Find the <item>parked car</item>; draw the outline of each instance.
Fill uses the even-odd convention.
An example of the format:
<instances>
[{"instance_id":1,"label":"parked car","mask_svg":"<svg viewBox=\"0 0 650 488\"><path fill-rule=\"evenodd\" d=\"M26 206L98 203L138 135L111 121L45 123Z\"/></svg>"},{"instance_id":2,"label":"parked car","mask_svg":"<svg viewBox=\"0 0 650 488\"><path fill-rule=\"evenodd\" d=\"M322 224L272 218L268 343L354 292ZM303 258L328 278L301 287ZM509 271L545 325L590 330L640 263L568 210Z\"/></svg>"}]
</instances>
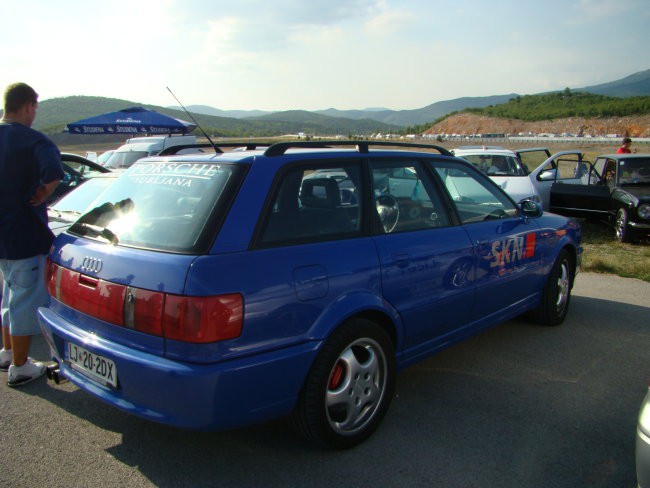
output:
<instances>
[{"instance_id":1,"label":"parked car","mask_svg":"<svg viewBox=\"0 0 650 488\"><path fill-rule=\"evenodd\" d=\"M588 174L584 175L580 185L563 185L561 180L552 186L550 207L551 211L567 215L599 219L611 225L618 240L624 242L650 237L650 154L610 154L598 156L590 168Z\"/></svg>"},{"instance_id":2,"label":"parked car","mask_svg":"<svg viewBox=\"0 0 650 488\"><path fill-rule=\"evenodd\" d=\"M463 158L471 163L486 174L517 202L528 199L538 202L542 202L533 183L518 157L517 153L499 146L462 146L451 151L455 156Z\"/></svg>"},{"instance_id":3,"label":"parked car","mask_svg":"<svg viewBox=\"0 0 650 488\"><path fill-rule=\"evenodd\" d=\"M643 401L639 412L636 436L636 465L637 483L639 488L646 488L650 487L650 387Z\"/></svg>"},{"instance_id":4,"label":"parked car","mask_svg":"<svg viewBox=\"0 0 650 488\"><path fill-rule=\"evenodd\" d=\"M650 154L611 154L598 156L593 163L586 161L580 151L564 151L553 156L531 173L531 177L536 184L546 210L564 215L601 220L611 225L618 240L624 242L650 237Z\"/></svg>"},{"instance_id":5,"label":"parked car","mask_svg":"<svg viewBox=\"0 0 650 488\"><path fill-rule=\"evenodd\" d=\"M119 176L120 172L110 172L106 173L99 173L63 196L48 207L48 216L49 226L55 235L57 235L69 227L80 216L87 210L94 200L98 198L105 189Z\"/></svg>"},{"instance_id":6,"label":"parked car","mask_svg":"<svg viewBox=\"0 0 650 488\"><path fill-rule=\"evenodd\" d=\"M103 166L104 166L115 151L116 150L107 150L98 156L98 158L97 162Z\"/></svg>"},{"instance_id":7,"label":"parked car","mask_svg":"<svg viewBox=\"0 0 650 488\"><path fill-rule=\"evenodd\" d=\"M362 443L378 427L393 398L397 371L479 332L526 312L546 326L562 324L568 311L571 289L581 261L581 228L574 219L545 213L533 200L516 205L495 183L471 164L436 146L356 141L284 142L260 149L147 158L134 162L69 229L57 236L49 257L47 280L53 303L37 312L43 333L58 364L50 376L68 378L83 390L120 409L149 420L191 429L227 429L287 416L307 438L339 449Z\"/></svg>"},{"instance_id":8,"label":"parked car","mask_svg":"<svg viewBox=\"0 0 650 488\"><path fill-rule=\"evenodd\" d=\"M196 145L196 136L192 135L169 135L167 136L156 136L136 137L127 139L126 143L112 152L103 163L105 167L112 169L122 169L127 168L140 158L157 155L163 150L183 145Z\"/></svg>"},{"instance_id":9,"label":"parked car","mask_svg":"<svg viewBox=\"0 0 650 488\"><path fill-rule=\"evenodd\" d=\"M61 161L65 176L47 201L48 205L54 202L87 180L98 174L111 172L110 170L97 163L75 154L69 153L61 153Z\"/></svg>"}]
</instances>

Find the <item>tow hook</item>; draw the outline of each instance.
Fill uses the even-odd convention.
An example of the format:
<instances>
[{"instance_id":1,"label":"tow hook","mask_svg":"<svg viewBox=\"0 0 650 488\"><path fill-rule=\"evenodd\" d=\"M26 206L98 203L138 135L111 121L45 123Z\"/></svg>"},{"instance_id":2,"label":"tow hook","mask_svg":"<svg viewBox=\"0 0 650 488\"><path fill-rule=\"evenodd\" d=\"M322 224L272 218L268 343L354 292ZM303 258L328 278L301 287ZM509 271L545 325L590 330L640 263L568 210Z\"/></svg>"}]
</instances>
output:
<instances>
[{"instance_id":1,"label":"tow hook","mask_svg":"<svg viewBox=\"0 0 650 488\"><path fill-rule=\"evenodd\" d=\"M53 380L57 385L64 383L69 380L66 379L60 371L60 367L58 362L54 361L47 364L46 367L46 376L49 380Z\"/></svg>"}]
</instances>

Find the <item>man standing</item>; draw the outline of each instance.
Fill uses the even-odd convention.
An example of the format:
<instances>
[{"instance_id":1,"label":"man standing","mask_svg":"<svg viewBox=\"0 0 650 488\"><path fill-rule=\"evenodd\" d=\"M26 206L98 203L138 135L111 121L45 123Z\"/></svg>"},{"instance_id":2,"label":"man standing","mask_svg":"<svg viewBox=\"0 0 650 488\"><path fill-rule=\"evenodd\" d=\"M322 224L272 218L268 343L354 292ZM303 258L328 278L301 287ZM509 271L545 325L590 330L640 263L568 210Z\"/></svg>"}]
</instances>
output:
<instances>
[{"instance_id":1,"label":"man standing","mask_svg":"<svg viewBox=\"0 0 650 488\"><path fill-rule=\"evenodd\" d=\"M629 137L625 137L622 142L622 145L618 148L616 152L619 154L627 154L632 152L630 149L631 142L632 142L630 138Z\"/></svg>"},{"instance_id":2,"label":"man standing","mask_svg":"<svg viewBox=\"0 0 650 488\"><path fill-rule=\"evenodd\" d=\"M44 275L45 258L54 237L47 224L47 211L45 202L64 176L58 149L51 140L31 127L38 107L38 94L29 86L23 83L16 83L7 87L4 96L4 112L0 127L0 270L4 276L4 282L1 306L3 347L0 351L0 370L8 370L8 386L17 386L27 383L42 376L45 371L44 365L28 357L32 336L40 332L35 311L40 306L47 306L49 302Z\"/></svg>"}]
</instances>

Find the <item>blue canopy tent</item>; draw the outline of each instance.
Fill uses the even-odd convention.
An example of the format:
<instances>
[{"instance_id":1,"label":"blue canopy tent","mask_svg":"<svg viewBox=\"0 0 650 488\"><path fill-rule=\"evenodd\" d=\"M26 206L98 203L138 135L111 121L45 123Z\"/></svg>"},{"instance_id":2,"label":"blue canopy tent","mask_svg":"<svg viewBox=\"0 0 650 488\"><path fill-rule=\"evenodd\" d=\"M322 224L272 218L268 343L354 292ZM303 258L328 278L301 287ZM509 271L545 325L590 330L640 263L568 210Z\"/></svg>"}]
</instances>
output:
<instances>
[{"instance_id":1,"label":"blue canopy tent","mask_svg":"<svg viewBox=\"0 0 650 488\"><path fill-rule=\"evenodd\" d=\"M195 124L168 116L142 107L133 107L84 119L69 124L65 127L70 134L186 134L196 128Z\"/></svg>"}]
</instances>

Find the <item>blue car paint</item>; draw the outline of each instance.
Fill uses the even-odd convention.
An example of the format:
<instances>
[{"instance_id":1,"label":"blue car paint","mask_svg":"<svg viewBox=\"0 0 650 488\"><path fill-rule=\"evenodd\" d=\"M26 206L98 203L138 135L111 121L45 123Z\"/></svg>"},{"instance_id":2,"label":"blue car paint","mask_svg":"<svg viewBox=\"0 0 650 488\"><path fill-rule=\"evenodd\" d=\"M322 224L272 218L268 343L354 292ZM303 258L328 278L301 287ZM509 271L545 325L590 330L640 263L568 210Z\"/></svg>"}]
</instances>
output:
<instances>
[{"instance_id":1,"label":"blue car paint","mask_svg":"<svg viewBox=\"0 0 650 488\"><path fill-rule=\"evenodd\" d=\"M319 341L312 341L259 354L211 364L200 364L170 360L107 340L98 341L96 335L67 324L61 328L61 318L52 310L44 308L39 312L47 340L53 346L63 374L79 387L118 408L146 419L190 429L212 430L247 425L286 414L293 406L308 369L320 345ZM63 353L66 341L78 344L94 353L112 359L117 366L118 389L101 385L70 368Z\"/></svg>"},{"instance_id":2,"label":"blue car paint","mask_svg":"<svg viewBox=\"0 0 650 488\"><path fill-rule=\"evenodd\" d=\"M86 255L103 255L105 264L98 277L117 283L154 290L197 296L237 292L243 294L245 316L242 336L227 341L198 345L160 338L108 324L75 311L53 299L52 307L39 310L40 323L64 375L82 388L114 406L147 419L187 428L210 429L232 428L286 415L292 411L313 360L332 330L351 316L368 316L383 324L395 340L398 368L403 368L455 343L536 306L551 266L562 249L569 249L579 263L579 229L563 218L548 214L536 219L520 217L389 235L373 235L294 246L248 249L274 177L287 162L310 160L305 154L292 154L282 158L249 157L240 163L251 166L208 254L198 256L162 253L120 247L114 248L65 233L57 239L51 257L54 262L79 271ZM103 386L68 367L65 345L68 340L115 362L118 374L118 389ZM498 246L514 246L508 239L523 239L534 233L535 253L493 265ZM320 155L319 160L336 159L338 155Z\"/></svg>"}]
</instances>

